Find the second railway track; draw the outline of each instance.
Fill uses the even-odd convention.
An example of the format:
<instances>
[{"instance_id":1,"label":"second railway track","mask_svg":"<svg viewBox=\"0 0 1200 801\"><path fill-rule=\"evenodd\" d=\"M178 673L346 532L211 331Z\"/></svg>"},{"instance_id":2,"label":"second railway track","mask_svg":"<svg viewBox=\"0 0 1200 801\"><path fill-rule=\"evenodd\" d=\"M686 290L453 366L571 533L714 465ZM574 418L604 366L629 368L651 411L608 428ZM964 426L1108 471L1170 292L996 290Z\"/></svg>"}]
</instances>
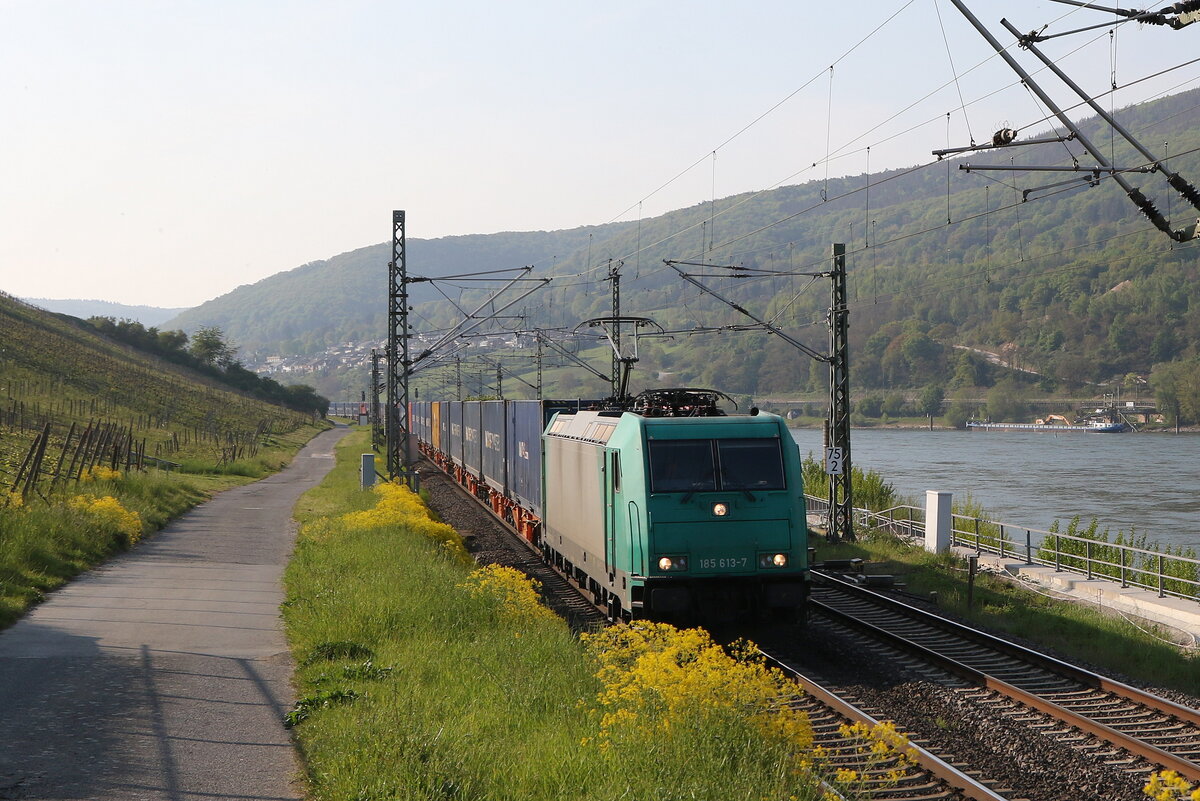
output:
<instances>
[{"instance_id":1,"label":"second railway track","mask_svg":"<svg viewBox=\"0 0 1200 801\"><path fill-rule=\"evenodd\" d=\"M1009 700L1031 729L1090 752L1097 760L1140 777L1155 769L1171 769L1193 782L1200 781L1200 711L956 623L826 574L814 594L812 607L815 614L903 650L971 685ZM980 696L981 701L995 705L997 701Z\"/></svg>"}]
</instances>

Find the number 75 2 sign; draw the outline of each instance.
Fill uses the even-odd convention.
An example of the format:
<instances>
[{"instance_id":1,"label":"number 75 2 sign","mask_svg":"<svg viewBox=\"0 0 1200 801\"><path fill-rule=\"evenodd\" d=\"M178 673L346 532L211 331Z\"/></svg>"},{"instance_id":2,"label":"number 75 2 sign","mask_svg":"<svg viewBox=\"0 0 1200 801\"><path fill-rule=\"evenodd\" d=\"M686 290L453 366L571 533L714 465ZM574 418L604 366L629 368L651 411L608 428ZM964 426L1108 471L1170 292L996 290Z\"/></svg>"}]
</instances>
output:
<instances>
[{"instance_id":1,"label":"number 75 2 sign","mask_svg":"<svg viewBox=\"0 0 1200 801\"><path fill-rule=\"evenodd\" d=\"M843 475L845 462L843 449L839 447L827 447L824 449L825 455L825 472L829 475Z\"/></svg>"}]
</instances>

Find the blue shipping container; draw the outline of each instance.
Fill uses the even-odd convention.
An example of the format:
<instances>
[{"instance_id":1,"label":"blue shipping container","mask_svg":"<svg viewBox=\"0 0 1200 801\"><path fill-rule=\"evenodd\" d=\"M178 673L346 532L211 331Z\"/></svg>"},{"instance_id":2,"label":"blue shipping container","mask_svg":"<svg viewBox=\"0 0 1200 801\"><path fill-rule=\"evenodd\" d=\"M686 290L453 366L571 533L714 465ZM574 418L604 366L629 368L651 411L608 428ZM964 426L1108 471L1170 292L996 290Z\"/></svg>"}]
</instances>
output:
<instances>
[{"instance_id":1,"label":"blue shipping container","mask_svg":"<svg viewBox=\"0 0 1200 801\"><path fill-rule=\"evenodd\" d=\"M523 507L530 510L540 518L542 513L541 470L541 434L544 429L542 401L526 401L509 401L507 413L507 465L508 487L510 494Z\"/></svg>"},{"instance_id":2,"label":"blue shipping container","mask_svg":"<svg viewBox=\"0 0 1200 801\"><path fill-rule=\"evenodd\" d=\"M462 403L463 415L463 462L469 474L477 478L482 476L482 448L481 401L467 401Z\"/></svg>"},{"instance_id":3,"label":"blue shipping container","mask_svg":"<svg viewBox=\"0 0 1200 801\"><path fill-rule=\"evenodd\" d=\"M508 486L505 453L506 419L506 401L486 401L481 403L482 443L482 463L483 477L488 486L503 495L508 495Z\"/></svg>"}]
</instances>

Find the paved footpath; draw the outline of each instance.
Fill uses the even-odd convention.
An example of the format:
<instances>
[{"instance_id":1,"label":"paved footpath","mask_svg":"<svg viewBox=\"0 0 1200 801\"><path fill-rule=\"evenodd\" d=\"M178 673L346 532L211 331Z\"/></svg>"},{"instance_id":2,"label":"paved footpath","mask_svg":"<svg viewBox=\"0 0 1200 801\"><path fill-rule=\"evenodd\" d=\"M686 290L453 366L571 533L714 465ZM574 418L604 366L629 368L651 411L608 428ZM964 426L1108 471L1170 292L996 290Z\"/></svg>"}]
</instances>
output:
<instances>
[{"instance_id":1,"label":"paved footpath","mask_svg":"<svg viewBox=\"0 0 1200 801\"><path fill-rule=\"evenodd\" d=\"M12 628L0 633L0 799L265 799L300 799L299 763L282 718L295 700L290 682L292 665L278 610L283 597L281 575L293 547L295 528L290 515L299 495L319 482L333 466L333 445L348 429L340 428L317 435L284 471L255 483L223 492L131 550L61 588Z\"/></svg>"}]
</instances>

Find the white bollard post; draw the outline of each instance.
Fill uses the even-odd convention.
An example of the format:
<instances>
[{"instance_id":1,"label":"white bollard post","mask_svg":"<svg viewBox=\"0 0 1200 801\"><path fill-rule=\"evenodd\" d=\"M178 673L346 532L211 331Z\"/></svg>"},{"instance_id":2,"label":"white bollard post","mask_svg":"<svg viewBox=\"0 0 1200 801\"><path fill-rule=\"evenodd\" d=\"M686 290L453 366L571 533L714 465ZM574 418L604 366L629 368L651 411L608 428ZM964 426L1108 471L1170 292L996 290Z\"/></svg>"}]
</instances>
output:
<instances>
[{"instance_id":1,"label":"white bollard post","mask_svg":"<svg viewBox=\"0 0 1200 801\"><path fill-rule=\"evenodd\" d=\"M360 478L361 486L364 490L372 488L375 482L375 468L374 463L375 457L375 453L365 453L361 455Z\"/></svg>"},{"instance_id":2,"label":"white bollard post","mask_svg":"<svg viewBox=\"0 0 1200 801\"><path fill-rule=\"evenodd\" d=\"M926 491L925 539L925 549L935 553L943 553L949 551L952 541L952 493L944 491Z\"/></svg>"}]
</instances>

